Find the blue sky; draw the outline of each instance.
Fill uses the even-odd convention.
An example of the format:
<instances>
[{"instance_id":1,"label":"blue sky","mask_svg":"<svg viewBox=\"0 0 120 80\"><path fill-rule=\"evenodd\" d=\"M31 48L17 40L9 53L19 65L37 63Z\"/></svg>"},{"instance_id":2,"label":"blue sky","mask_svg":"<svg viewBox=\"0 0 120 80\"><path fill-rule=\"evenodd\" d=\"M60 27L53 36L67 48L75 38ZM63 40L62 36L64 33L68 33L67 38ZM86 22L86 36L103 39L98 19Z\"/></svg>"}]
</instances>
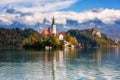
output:
<instances>
[{"instance_id":1,"label":"blue sky","mask_svg":"<svg viewBox=\"0 0 120 80\"><path fill-rule=\"evenodd\" d=\"M9 8L8 7L23 11L24 12L39 11L43 12L41 11L45 12L48 11L46 12L51 11L72 11L79 12L91 9L107 8L112 9L120 9L120 0L1 0L0 5L0 9L4 9L5 7Z\"/></svg>"},{"instance_id":2,"label":"blue sky","mask_svg":"<svg viewBox=\"0 0 120 80\"><path fill-rule=\"evenodd\" d=\"M67 9L63 9L63 11L72 11L79 12L91 9L96 9L103 8L116 9L120 9L120 0L79 0L79 1L72 5L68 8Z\"/></svg>"}]
</instances>

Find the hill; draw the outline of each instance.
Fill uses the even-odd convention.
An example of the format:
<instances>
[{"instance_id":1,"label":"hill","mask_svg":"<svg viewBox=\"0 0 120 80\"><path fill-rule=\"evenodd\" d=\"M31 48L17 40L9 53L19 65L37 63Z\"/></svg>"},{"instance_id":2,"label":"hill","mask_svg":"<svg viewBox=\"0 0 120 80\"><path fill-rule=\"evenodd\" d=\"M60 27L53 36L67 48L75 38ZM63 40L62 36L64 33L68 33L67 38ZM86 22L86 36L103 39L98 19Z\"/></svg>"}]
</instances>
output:
<instances>
[{"instance_id":1,"label":"hill","mask_svg":"<svg viewBox=\"0 0 120 80\"><path fill-rule=\"evenodd\" d=\"M78 30L70 30L65 33L68 33L72 36L77 38L78 42L81 43L82 46L85 47L90 47L103 46L101 47L105 46L109 46L116 45L114 41L106 36L106 35L102 33L96 28L90 28L92 29Z\"/></svg>"},{"instance_id":2,"label":"hill","mask_svg":"<svg viewBox=\"0 0 120 80\"><path fill-rule=\"evenodd\" d=\"M27 38L28 37L34 33L36 33L34 32L38 33L32 29L26 29L24 30L17 28L8 29L4 28L0 28L0 48L13 48L20 47L22 43L23 39Z\"/></svg>"}]
</instances>

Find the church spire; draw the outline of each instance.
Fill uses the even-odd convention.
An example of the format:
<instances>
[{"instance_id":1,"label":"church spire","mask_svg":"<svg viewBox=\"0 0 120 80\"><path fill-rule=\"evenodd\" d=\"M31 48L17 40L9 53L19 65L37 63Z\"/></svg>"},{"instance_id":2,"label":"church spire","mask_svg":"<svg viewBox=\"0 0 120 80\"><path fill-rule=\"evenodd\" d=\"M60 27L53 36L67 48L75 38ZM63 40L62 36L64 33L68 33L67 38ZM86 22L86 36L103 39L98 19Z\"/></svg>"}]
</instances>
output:
<instances>
[{"instance_id":1,"label":"church spire","mask_svg":"<svg viewBox=\"0 0 120 80\"><path fill-rule=\"evenodd\" d=\"M55 25L55 19L53 15L52 25Z\"/></svg>"},{"instance_id":2,"label":"church spire","mask_svg":"<svg viewBox=\"0 0 120 80\"><path fill-rule=\"evenodd\" d=\"M51 26L51 32L52 30L55 35L56 33L56 28L55 19L53 15L52 25Z\"/></svg>"}]
</instances>

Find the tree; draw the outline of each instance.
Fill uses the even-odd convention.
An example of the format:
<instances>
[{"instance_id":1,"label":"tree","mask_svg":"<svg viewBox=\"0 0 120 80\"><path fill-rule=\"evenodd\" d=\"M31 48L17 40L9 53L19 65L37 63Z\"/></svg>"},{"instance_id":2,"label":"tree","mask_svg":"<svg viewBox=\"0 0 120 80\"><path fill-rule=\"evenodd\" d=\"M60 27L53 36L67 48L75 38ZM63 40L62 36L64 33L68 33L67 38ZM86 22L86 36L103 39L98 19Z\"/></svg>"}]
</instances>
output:
<instances>
[{"instance_id":1,"label":"tree","mask_svg":"<svg viewBox=\"0 0 120 80\"><path fill-rule=\"evenodd\" d=\"M78 42L76 38L72 36L68 33L66 34L65 34L64 38L66 38L64 39L70 43L70 45L78 45Z\"/></svg>"},{"instance_id":2,"label":"tree","mask_svg":"<svg viewBox=\"0 0 120 80\"><path fill-rule=\"evenodd\" d=\"M50 37L47 42L48 47L49 46L52 46L54 48L58 48L60 46L60 42L56 36L57 35L52 34L51 36L50 34Z\"/></svg>"}]
</instances>

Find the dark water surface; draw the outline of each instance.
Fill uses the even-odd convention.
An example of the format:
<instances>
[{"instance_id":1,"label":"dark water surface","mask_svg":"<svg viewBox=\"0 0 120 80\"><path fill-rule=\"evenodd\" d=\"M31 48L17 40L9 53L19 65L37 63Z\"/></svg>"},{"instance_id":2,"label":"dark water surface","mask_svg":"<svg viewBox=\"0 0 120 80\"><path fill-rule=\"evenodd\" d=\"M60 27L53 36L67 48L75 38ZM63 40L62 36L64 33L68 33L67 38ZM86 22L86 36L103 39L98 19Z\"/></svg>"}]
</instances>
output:
<instances>
[{"instance_id":1,"label":"dark water surface","mask_svg":"<svg viewBox=\"0 0 120 80\"><path fill-rule=\"evenodd\" d=\"M45 51L27 50L0 50L0 80L120 80L120 48L116 47L118 48L109 48L91 49L87 49L83 50L79 49L68 49L52 51Z\"/></svg>"}]
</instances>

